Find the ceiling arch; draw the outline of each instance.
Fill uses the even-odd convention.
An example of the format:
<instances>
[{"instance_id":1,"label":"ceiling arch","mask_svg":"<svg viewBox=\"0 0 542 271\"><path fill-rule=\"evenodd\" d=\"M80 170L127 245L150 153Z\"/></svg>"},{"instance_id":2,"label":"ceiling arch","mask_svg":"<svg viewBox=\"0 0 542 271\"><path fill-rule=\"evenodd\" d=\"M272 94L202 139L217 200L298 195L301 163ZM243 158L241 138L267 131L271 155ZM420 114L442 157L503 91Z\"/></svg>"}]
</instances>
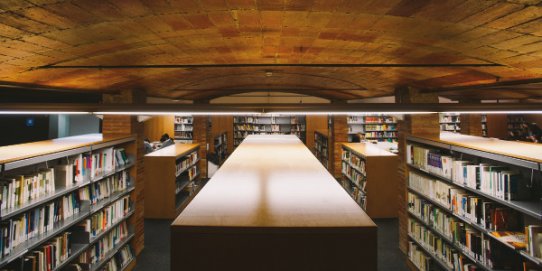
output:
<instances>
[{"instance_id":1,"label":"ceiling arch","mask_svg":"<svg viewBox=\"0 0 542 271\"><path fill-rule=\"evenodd\" d=\"M473 0L419 1L395 0L383 1L333 0L268 1L203 0L163 1L134 0L112 1L73 0L37 1L0 1L0 81L79 89L94 92L141 88L150 96L176 98L206 98L227 95L242 86L252 86L254 90L296 88L291 91L318 89L317 94L336 99L366 98L392 94L397 85L409 85L421 88L438 88L542 77L542 1ZM469 66L408 67L316 68L282 67L276 79L256 75L266 73L263 68L207 69L98 69L104 65L186 64L219 64L260 63L274 64L287 63L462 64L499 64L493 67ZM518 97L513 91L484 91L468 93L474 98L486 97L489 93L496 98ZM97 68L49 69L35 69L43 65L94 65ZM457 93L445 92L450 97L458 97Z\"/></svg>"}]
</instances>

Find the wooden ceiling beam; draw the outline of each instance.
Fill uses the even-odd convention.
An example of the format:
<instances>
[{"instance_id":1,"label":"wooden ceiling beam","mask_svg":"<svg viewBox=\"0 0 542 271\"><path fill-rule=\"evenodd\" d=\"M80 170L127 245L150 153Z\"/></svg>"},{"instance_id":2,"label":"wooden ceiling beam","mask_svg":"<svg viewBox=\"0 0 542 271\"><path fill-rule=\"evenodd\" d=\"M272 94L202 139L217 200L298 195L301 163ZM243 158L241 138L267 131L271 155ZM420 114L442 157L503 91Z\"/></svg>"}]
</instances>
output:
<instances>
[{"instance_id":1,"label":"wooden ceiling beam","mask_svg":"<svg viewBox=\"0 0 542 271\"><path fill-rule=\"evenodd\" d=\"M327 99L335 99L339 98L344 99L354 99L363 98L356 95L339 91L333 94L329 93L335 90L317 89L310 89L310 91L314 93L308 93L304 91L293 89L276 90L272 89L262 90L234 90L223 89L219 90L215 90L204 93L204 92L197 91L179 96L179 98L187 99L213 99L221 97L228 96L245 93L256 92L281 92L292 93L317 97Z\"/></svg>"},{"instance_id":2,"label":"wooden ceiling beam","mask_svg":"<svg viewBox=\"0 0 542 271\"><path fill-rule=\"evenodd\" d=\"M444 67L448 68L455 67L461 68L470 67L499 67L504 65L493 63L412 63L356 63L352 64L344 63L339 63L331 64L321 63L317 64L313 63L304 63L264 64L255 64L250 63L246 64L160 64L138 65L46 65L33 68L30 70L49 69L170 69L221 68L236 68L259 67L297 67L320 68L425 68Z\"/></svg>"},{"instance_id":3,"label":"wooden ceiling beam","mask_svg":"<svg viewBox=\"0 0 542 271\"><path fill-rule=\"evenodd\" d=\"M533 79L528 79L507 81L485 84L469 85L465 86L449 87L440 88L422 89L421 92L424 93L443 93L454 92L454 93L467 91L484 90L500 90L498 91L507 90L511 90L516 91L521 90L521 87L527 87L535 85L540 85L539 87L542 91L542 78L531 78ZM523 89L526 90L533 90L533 88Z\"/></svg>"}]
</instances>

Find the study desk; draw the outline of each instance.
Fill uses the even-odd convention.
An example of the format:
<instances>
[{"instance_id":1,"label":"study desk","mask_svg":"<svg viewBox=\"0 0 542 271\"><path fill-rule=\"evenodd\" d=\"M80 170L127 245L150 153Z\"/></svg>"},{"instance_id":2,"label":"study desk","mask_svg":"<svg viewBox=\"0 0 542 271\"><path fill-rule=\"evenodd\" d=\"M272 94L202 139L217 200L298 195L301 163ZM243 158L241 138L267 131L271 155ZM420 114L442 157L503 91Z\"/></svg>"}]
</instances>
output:
<instances>
[{"instance_id":1,"label":"study desk","mask_svg":"<svg viewBox=\"0 0 542 271\"><path fill-rule=\"evenodd\" d=\"M175 220L171 226L171 270L377 270L377 226L328 172L298 138L292 135L251 135L234 151L209 182Z\"/></svg>"}]
</instances>

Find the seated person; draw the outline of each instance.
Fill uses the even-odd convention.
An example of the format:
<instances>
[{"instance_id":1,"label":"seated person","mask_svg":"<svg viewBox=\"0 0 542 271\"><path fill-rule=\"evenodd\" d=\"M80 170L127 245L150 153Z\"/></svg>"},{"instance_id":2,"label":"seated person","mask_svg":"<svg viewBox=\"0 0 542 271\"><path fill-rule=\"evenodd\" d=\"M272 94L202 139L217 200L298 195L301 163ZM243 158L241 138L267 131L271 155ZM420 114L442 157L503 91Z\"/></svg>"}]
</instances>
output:
<instances>
[{"instance_id":1,"label":"seated person","mask_svg":"<svg viewBox=\"0 0 542 271\"><path fill-rule=\"evenodd\" d=\"M174 140L171 138L169 136L166 132L165 134L163 134L160 140L161 144L161 148L163 148L174 144Z\"/></svg>"},{"instance_id":2,"label":"seated person","mask_svg":"<svg viewBox=\"0 0 542 271\"><path fill-rule=\"evenodd\" d=\"M154 151L154 150L151 144L149 139L147 138L145 138L144 141L144 146L145 152L146 154L151 152Z\"/></svg>"}]
</instances>

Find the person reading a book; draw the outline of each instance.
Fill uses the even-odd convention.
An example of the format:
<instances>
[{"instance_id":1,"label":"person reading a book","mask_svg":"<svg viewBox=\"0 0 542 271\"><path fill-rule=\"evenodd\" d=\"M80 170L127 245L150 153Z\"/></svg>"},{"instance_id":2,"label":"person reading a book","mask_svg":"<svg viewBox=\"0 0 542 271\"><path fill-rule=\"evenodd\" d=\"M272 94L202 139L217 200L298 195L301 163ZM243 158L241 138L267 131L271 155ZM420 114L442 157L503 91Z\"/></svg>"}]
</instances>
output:
<instances>
[{"instance_id":1,"label":"person reading a book","mask_svg":"<svg viewBox=\"0 0 542 271\"><path fill-rule=\"evenodd\" d=\"M168 147L166 146L172 145L174 144L174 140L171 138L169 136L166 132L165 134L163 134L160 140L161 144L161 148Z\"/></svg>"}]
</instances>

